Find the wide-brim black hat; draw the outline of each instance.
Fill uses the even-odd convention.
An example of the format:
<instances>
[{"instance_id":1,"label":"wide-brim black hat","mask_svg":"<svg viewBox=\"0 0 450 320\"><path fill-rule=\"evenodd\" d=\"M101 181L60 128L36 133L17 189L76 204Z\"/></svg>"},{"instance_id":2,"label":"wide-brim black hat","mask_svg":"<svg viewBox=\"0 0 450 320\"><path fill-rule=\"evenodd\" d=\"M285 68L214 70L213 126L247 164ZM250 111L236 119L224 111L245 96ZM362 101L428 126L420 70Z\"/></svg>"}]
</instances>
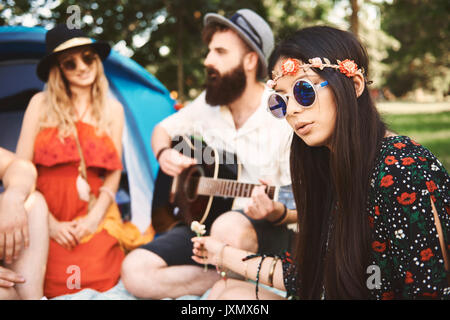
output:
<instances>
[{"instance_id":1,"label":"wide-brim black hat","mask_svg":"<svg viewBox=\"0 0 450 320\"><path fill-rule=\"evenodd\" d=\"M49 70L56 61L55 57L62 52L74 48L86 46L90 46L96 51L100 58L102 60L106 59L111 51L111 47L108 43L99 41L95 42L90 38L80 29L70 29L64 24L59 24L46 33L46 54L40 61L37 66L37 70L36 71L38 76L42 81L47 82L49 74Z\"/></svg>"}]
</instances>

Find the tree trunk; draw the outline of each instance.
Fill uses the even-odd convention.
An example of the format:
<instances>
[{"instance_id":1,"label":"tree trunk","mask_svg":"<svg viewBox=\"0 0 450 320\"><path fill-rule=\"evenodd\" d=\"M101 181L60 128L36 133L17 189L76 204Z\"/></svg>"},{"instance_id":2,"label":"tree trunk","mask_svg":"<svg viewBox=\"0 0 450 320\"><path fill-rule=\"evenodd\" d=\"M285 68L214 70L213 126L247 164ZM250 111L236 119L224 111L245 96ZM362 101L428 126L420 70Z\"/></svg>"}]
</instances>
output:
<instances>
[{"instance_id":1,"label":"tree trunk","mask_svg":"<svg viewBox=\"0 0 450 320\"><path fill-rule=\"evenodd\" d=\"M350 29L357 37L359 34L359 22L358 17L359 7L358 0L350 0L351 7L352 11L350 19Z\"/></svg>"}]
</instances>

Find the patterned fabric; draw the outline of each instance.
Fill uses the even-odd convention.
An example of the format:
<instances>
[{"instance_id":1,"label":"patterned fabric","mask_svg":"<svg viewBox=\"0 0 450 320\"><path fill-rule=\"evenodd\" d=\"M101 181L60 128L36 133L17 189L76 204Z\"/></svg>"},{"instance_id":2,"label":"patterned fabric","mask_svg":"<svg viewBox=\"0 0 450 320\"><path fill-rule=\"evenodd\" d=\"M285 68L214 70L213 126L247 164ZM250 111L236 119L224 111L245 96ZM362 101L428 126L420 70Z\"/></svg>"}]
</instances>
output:
<instances>
[{"instance_id":1,"label":"patterned fabric","mask_svg":"<svg viewBox=\"0 0 450 320\"><path fill-rule=\"evenodd\" d=\"M122 166L113 142L108 135L97 135L96 128L89 124L81 122L77 122L76 124L80 142L86 162L86 167L93 167L102 168L108 170L121 170ZM34 156L33 162L39 165L43 165L49 167L59 164L71 162L76 162L80 161L79 153L77 148L76 141L74 136L69 136L60 141L57 128L45 128L39 132L35 141Z\"/></svg>"},{"instance_id":2,"label":"patterned fabric","mask_svg":"<svg viewBox=\"0 0 450 320\"><path fill-rule=\"evenodd\" d=\"M289 252L285 252L282 258L283 279L285 288L287 292L287 298L291 300L298 300L299 298L297 295L297 272L298 274L297 266L293 260Z\"/></svg>"},{"instance_id":3,"label":"patterned fabric","mask_svg":"<svg viewBox=\"0 0 450 320\"><path fill-rule=\"evenodd\" d=\"M431 152L406 136L384 138L373 172L367 210L369 224L372 231L372 258L371 265L378 266L381 273L381 287L369 291L373 299L450 298L450 290L442 252L434 220L431 203L433 201L441 224L447 252L450 248L450 180L447 171ZM286 288L291 295L295 295L297 291L295 278L297 274L295 267L286 262L283 268Z\"/></svg>"}]
</instances>

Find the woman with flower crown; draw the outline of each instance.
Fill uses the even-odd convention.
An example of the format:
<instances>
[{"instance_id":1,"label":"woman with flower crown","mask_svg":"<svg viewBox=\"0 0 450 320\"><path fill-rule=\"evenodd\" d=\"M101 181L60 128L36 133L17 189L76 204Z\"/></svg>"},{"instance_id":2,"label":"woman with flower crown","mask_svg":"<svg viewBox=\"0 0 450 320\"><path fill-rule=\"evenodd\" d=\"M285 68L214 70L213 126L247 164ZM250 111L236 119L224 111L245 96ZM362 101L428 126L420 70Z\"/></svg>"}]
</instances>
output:
<instances>
[{"instance_id":1,"label":"woman with flower crown","mask_svg":"<svg viewBox=\"0 0 450 320\"><path fill-rule=\"evenodd\" d=\"M38 63L37 74L46 84L46 89L32 98L26 111L17 147L17 156L34 161L38 171L37 188L44 196L49 208L49 228L50 240L44 294L49 298L89 288L104 292L114 286L119 280L121 264L125 254L126 245L140 245L150 239L140 240L140 232L134 225L122 223L115 196L121 176L122 132L124 121L123 106L108 93L108 83L103 70L102 60L106 59L110 51L109 45L101 42L94 42L80 30L68 28L64 25L58 25L46 34L47 55Z\"/></svg>"},{"instance_id":2,"label":"woman with flower crown","mask_svg":"<svg viewBox=\"0 0 450 320\"><path fill-rule=\"evenodd\" d=\"M217 264L220 269L230 269L244 276L288 292L288 297L305 299L398 299L449 298L450 200L450 179L446 170L435 156L427 149L408 137L398 135L387 129L376 109L368 90L368 59L366 51L353 34L333 28L318 26L300 30L277 46L271 57L269 67L273 78L267 84L274 90L268 101L268 110L278 118L287 120L295 134L291 145L290 164L293 189L298 213L298 240L296 251L281 257L270 257L253 255L225 245L209 237L194 238L194 258L197 262ZM212 298L235 299L265 298L272 299L275 295L251 284L229 279L217 283L210 294Z\"/></svg>"}]
</instances>

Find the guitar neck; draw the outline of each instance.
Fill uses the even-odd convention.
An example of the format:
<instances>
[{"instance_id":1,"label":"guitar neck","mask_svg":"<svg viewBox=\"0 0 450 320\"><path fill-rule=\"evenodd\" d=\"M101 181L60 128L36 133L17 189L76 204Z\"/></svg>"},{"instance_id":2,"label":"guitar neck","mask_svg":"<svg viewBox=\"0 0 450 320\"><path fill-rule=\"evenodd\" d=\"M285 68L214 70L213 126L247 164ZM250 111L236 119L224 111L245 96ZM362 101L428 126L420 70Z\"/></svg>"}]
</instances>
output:
<instances>
[{"instance_id":1,"label":"guitar neck","mask_svg":"<svg viewBox=\"0 0 450 320\"><path fill-rule=\"evenodd\" d=\"M197 190L197 194L210 196L229 197L234 198L238 197L242 197L247 198L251 196L252 191L254 187L259 186L258 184L244 183L233 180L221 179L216 179L205 177L200 177L200 179ZM273 200L275 196L276 188L275 186L268 186L265 191L269 198Z\"/></svg>"}]
</instances>

